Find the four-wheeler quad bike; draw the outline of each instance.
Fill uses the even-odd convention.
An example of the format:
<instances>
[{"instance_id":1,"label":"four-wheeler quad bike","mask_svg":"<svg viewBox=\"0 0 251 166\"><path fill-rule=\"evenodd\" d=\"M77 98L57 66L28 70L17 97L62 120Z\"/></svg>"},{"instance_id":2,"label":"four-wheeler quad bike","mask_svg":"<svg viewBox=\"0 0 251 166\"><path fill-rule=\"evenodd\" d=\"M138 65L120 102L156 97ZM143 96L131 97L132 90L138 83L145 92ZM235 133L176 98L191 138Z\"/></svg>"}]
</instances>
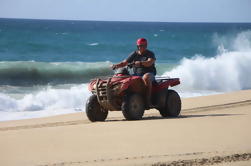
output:
<instances>
[{"instance_id":1,"label":"four-wheeler quad bike","mask_svg":"<svg viewBox=\"0 0 251 166\"><path fill-rule=\"evenodd\" d=\"M146 88L141 76L134 76L130 75L127 68L122 68L119 70L117 70L113 76L103 79L98 78L93 80L89 83L88 89L92 92L92 94L87 101L86 106L86 113L89 120L93 122L98 121L104 121L107 117L109 111L122 111L123 114L126 120L137 120L141 119L144 113L145 109L149 109L146 105ZM151 96L153 107L150 108L156 108L160 113L164 117L170 116L171 117L176 117L180 114L181 108L181 101L179 96L177 92L168 88L180 84L179 78L170 78L156 77L156 81L153 82L152 93L152 98Z\"/></svg>"}]
</instances>

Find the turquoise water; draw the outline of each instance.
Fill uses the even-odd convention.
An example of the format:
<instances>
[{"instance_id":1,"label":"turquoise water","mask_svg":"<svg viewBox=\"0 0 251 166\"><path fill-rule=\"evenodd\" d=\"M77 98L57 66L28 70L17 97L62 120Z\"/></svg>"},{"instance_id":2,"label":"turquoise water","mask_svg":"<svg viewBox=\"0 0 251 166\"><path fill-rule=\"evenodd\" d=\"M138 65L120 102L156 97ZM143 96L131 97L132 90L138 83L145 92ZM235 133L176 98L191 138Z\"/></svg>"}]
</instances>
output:
<instances>
[{"instance_id":1,"label":"turquoise water","mask_svg":"<svg viewBox=\"0 0 251 166\"><path fill-rule=\"evenodd\" d=\"M251 24L241 24L185 23L149 23L127 22L108 22L74 21L60 21L38 20L30 20L0 19L0 61L32 61L55 62L74 62L79 61L88 62L119 61L124 58L132 51L136 48L135 43L136 39L143 36L149 40L149 49L154 51L159 62L176 62L180 60L184 57L190 58L197 54L201 54L207 57L215 56L219 44L214 42L216 36L224 36L231 37L242 31L250 30Z\"/></svg>"},{"instance_id":2,"label":"turquoise water","mask_svg":"<svg viewBox=\"0 0 251 166\"><path fill-rule=\"evenodd\" d=\"M78 21L34 20L10 19L0 19L0 110L1 120L8 120L52 115L83 110L84 104L90 94L86 88L88 81L95 77L114 74L109 66L126 58L130 53L136 49L135 42L139 37L146 37L149 42L149 49L155 52L156 57L157 75L162 76L180 77L182 83L176 89L182 97L214 94L251 88L251 66L251 24L239 23L166 23L140 22L112 22Z\"/></svg>"}]
</instances>

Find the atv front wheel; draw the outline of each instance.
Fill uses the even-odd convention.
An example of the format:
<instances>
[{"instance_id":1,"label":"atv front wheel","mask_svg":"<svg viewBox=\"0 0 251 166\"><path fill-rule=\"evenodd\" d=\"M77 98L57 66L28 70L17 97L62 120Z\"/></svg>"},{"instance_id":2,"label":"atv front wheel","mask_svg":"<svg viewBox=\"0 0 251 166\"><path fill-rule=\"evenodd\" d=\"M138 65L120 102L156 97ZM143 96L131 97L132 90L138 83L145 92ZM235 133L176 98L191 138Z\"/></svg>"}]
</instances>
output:
<instances>
[{"instance_id":1,"label":"atv front wheel","mask_svg":"<svg viewBox=\"0 0 251 166\"><path fill-rule=\"evenodd\" d=\"M134 93L133 93L126 96L125 97L121 107L122 111L123 114L127 121L128 120L137 120L142 119L143 113L144 115L145 104L143 99L141 95Z\"/></svg>"},{"instance_id":2,"label":"atv front wheel","mask_svg":"<svg viewBox=\"0 0 251 166\"><path fill-rule=\"evenodd\" d=\"M103 109L98 102L97 96L96 95L92 95L92 97L91 95L87 101L86 106L86 114L89 120L93 122L98 121L103 121L107 118L108 112L108 111Z\"/></svg>"},{"instance_id":3,"label":"atv front wheel","mask_svg":"<svg viewBox=\"0 0 251 166\"><path fill-rule=\"evenodd\" d=\"M159 110L160 114L164 117L170 116L172 117L176 117L180 114L181 108L181 101L180 97L176 91L172 90L168 90L166 95L167 95L165 106L166 107L164 107L160 109Z\"/></svg>"}]
</instances>

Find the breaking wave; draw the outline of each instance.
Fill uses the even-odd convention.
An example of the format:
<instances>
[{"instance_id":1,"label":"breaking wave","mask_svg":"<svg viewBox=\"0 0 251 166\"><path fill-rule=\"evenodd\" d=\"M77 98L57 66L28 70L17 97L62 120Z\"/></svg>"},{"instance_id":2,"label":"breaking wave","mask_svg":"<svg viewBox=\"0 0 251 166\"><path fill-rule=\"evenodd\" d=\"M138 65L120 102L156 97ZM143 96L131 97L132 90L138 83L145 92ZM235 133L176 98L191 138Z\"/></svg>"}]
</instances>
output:
<instances>
[{"instance_id":1,"label":"breaking wave","mask_svg":"<svg viewBox=\"0 0 251 166\"><path fill-rule=\"evenodd\" d=\"M238 34L234 39L229 41L227 46L219 40L218 54L214 57L207 58L201 55L197 55L190 59L185 58L181 61L179 65L170 71L163 73L166 75L173 77L180 77L181 80L180 91L190 91L199 90L224 92L247 89L251 89L251 50L251 31L245 31Z\"/></svg>"},{"instance_id":2,"label":"breaking wave","mask_svg":"<svg viewBox=\"0 0 251 166\"><path fill-rule=\"evenodd\" d=\"M109 67L111 63L109 62L83 63L85 62L62 62L56 63L38 62L28 61L30 62L21 61L16 62L0 62L0 85L11 85L28 86L33 85L56 84L62 84L81 83L88 82L92 78L99 76L111 75L112 71Z\"/></svg>"},{"instance_id":3,"label":"breaking wave","mask_svg":"<svg viewBox=\"0 0 251 166\"><path fill-rule=\"evenodd\" d=\"M80 85L76 85L66 89L60 89L48 86L43 90L35 93L31 93L23 95L20 99L12 97L6 94L0 93L0 104L1 102L0 109L0 121L9 120L19 119L23 119L37 117L57 115L58 114L71 113L84 110L85 103L87 99L90 95L90 93L87 89L87 84L82 84Z\"/></svg>"}]
</instances>

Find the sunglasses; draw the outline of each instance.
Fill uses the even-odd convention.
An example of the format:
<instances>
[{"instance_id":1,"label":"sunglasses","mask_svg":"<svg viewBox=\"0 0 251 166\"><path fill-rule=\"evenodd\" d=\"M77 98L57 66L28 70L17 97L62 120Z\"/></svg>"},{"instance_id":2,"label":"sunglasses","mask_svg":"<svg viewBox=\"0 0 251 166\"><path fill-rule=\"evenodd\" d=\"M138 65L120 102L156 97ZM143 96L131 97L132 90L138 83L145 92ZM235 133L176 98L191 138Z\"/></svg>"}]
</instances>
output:
<instances>
[{"instance_id":1,"label":"sunglasses","mask_svg":"<svg viewBox=\"0 0 251 166\"><path fill-rule=\"evenodd\" d=\"M146 45L137 45L137 48L146 48Z\"/></svg>"}]
</instances>

